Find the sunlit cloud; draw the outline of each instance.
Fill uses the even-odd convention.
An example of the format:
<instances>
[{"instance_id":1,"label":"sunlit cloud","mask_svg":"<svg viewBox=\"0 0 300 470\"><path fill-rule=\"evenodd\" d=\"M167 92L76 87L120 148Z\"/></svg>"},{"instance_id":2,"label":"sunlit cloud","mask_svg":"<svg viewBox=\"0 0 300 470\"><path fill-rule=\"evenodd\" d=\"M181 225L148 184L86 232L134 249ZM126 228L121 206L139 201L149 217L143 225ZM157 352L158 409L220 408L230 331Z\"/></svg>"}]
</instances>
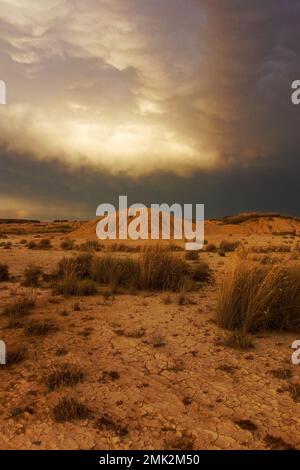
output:
<instances>
[{"instance_id":1,"label":"sunlit cloud","mask_svg":"<svg viewBox=\"0 0 300 470\"><path fill-rule=\"evenodd\" d=\"M0 149L23 160L25 154L38 162L57 162L64 165L65 171L77 171L83 163L92 170L115 176L119 173L135 178L159 172L169 172L189 178L198 171L217 172L272 162L278 155L295 154L299 151L299 112L290 102L290 83L300 77L299 47L300 33L298 25L300 6L298 1L256 0L249 2L230 0L221 5L219 0L47 0L0 0L0 78L7 83L7 106L0 108Z\"/></svg>"}]
</instances>

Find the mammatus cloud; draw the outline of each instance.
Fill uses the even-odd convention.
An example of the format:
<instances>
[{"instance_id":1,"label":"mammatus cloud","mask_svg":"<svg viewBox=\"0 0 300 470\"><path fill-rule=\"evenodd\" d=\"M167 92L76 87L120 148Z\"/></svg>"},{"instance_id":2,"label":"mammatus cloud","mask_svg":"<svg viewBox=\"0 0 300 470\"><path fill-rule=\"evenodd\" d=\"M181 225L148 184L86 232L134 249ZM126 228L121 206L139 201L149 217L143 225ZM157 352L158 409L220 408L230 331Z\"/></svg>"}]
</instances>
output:
<instances>
[{"instance_id":1,"label":"mammatus cloud","mask_svg":"<svg viewBox=\"0 0 300 470\"><path fill-rule=\"evenodd\" d=\"M164 169L187 174L197 169L215 169L237 164L246 165L252 159L267 157L299 145L296 139L299 114L290 104L290 84L300 73L299 49L300 39L298 24L300 8L296 1L282 2L275 0L245 2L240 0L230 0L222 5L215 0L144 0L50 0L44 3L37 0L0 0L0 49L1 73L7 84L9 106L0 109L0 145L8 151L21 155L25 152L40 160L58 159L72 167L85 163L97 169L116 173L125 171L132 176Z\"/></svg>"}]
</instances>

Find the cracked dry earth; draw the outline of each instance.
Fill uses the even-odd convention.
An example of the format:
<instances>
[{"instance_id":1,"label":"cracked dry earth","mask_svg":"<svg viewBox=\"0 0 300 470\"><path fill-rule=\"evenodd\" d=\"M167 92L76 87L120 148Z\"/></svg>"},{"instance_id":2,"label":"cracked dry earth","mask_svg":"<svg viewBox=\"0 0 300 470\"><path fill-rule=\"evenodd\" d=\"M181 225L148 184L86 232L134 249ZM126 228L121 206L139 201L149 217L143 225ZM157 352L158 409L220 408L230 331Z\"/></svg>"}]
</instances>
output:
<instances>
[{"instance_id":1,"label":"cracked dry earth","mask_svg":"<svg viewBox=\"0 0 300 470\"><path fill-rule=\"evenodd\" d=\"M26 336L23 327L6 330L4 318L0 318L1 336L9 347L24 345L26 352L25 360L8 368L1 367L0 404L0 449L269 449L300 448L300 403L294 400L289 391L290 383L299 383L300 366L291 365L291 344L296 338L294 334L268 333L253 336L254 349L244 352L228 348L222 343L227 333L216 326L213 320L218 291L218 284L205 287L188 295L192 303L179 306L178 294L170 293L129 295L125 294L104 300L102 295L80 298L53 297L51 291L45 287L37 288L37 303L28 320L50 318L59 329L44 337ZM83 382L71 387L64 387L50 392L43 381L53 367L65 363L77 364L84 373ZM92 413L88 419L59 423L53 419L53 408L62 396L71 396L85 403ZM0 297L2 306L29 290L17 280L1 284ZM222 262L217 254L206 259L213 265L216 278L221 279L231 254ZM31 255L19 250L24 266L32 262ZM5 252L6 260L18 272L16 258ZM40 253L40 264L48 266L50 253ZM289 374L281 376L279 370L290 370Z\"/></svg>"}]
</instances>

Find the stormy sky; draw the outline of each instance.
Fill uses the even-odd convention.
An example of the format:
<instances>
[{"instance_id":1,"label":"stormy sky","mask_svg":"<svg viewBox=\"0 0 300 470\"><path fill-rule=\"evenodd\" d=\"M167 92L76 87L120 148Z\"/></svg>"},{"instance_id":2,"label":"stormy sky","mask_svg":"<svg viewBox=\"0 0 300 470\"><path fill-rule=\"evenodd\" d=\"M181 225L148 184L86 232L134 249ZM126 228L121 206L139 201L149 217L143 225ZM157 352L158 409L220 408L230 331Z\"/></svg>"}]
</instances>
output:
<instances>
[{"instance_id":1,"label":"stormy sky","mask_svg":"<svg viewBox=\"0 0 300 470\"><path fill-rule=\"evenodd\" d=\"M300 215L298 196L300 165L300 107L291 103L291 83L300 78L300 4L298 0L49 0L0 0L0 77L7 85L7 106L0 106L0 217L69 218L89 218L95 215L96 207L103 202L117 203L118 194L128 194L130 202L156 203L160 202L205 203L207 217L217 217L246 210L277 211Z\"/></svg>"}]
</instances>

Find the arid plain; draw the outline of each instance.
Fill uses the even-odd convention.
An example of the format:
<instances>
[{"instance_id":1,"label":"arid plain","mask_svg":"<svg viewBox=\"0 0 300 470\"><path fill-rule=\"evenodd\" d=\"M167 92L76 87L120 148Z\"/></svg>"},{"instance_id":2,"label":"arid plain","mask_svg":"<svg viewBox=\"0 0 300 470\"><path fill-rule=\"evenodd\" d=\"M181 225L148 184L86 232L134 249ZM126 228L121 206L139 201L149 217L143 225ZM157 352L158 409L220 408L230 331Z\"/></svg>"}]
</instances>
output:
<instances>
[{"instance_id":1,"label":"arid plain","mask_svg":"<svg viewBox=\"0 0 300 470\"><path fill-rule=\"evenodd\" d=\"M98 242L95 233L96 221L88 222L0 223L0 338L7 344L7 364L1 366L0 405L0 449L300 449L300 366L292 363L292 343L300 337L299 319L300 275L296 274L300 260L300 220L276 215L250 214L206 223L204 249L195 255L187 254L180 244L165 243L162 249L150 243L126 243ZM228 297L245 295L244 284L230 291L227 283L234 282L232 271L238 269L263 274L252 293L253 298L266 278L278 279L289 266L293 272L293 306L286 305L290 317L284 322L261 320L228 328L220 317L234 299ZM262 304L271 305L270 311L281 311L283 306L264 299L260 307L265 318L271 313ZM250 312L249 301L237 298L237 302ZM278 291L286 287L288 270Z\"/></svg>"}]
</instances>

